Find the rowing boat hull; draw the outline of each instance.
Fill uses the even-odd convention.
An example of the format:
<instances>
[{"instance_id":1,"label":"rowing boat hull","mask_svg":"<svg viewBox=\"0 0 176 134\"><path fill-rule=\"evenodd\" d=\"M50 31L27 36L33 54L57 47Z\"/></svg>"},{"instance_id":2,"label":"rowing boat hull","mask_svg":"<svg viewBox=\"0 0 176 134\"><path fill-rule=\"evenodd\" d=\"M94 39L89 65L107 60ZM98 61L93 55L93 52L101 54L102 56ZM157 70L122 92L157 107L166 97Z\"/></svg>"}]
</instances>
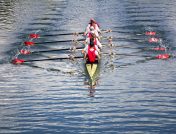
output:
<instances>
[{"instance_id":1,"label":"rowing boat hull","mask_svg":"<svg viewBox=\"0 0 176 134\"><path fill-rule=\"evenodd\" d=\"M97 78L99 73L98 74L99 70L99 67L100 63L86 63L85 66L87 74L89 81L90 86L94 86L96 83Z\"/></svg>"}]
</instances>

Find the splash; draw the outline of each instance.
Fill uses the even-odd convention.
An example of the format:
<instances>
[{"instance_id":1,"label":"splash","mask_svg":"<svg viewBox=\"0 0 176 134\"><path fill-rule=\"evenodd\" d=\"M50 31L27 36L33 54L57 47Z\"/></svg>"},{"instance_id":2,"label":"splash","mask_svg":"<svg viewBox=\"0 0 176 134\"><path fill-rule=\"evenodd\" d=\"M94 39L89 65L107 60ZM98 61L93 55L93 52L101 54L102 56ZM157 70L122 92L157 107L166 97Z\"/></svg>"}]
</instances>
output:
<instances>
[{"instance_id":1,"label":"splash","mask_svg":"<svg viewBox=\"0 0 176 134\"><path fill-rule=\"evenodd\" d=\"M158 51L166 51L166 48L164 47L156 47L154 48L153 49L153 50Z\"/></svg>"},{"instance_id":2,"label":"splash","mask_svg":"<svg viewBox=\"0 0 176 134\"><path fill-rule=\"evenodd\" d=\"M29 34L29 40L22 43L22 48L17 50L16 54L14 55L11 61L11 63L16 64L21 64L25 62L25 60L23 59L19 59L18 56L21 55L27 55L31 54L30 47L35 45L34 41L32 40L39 38L40 37L39 34L36 34L41 30L38 30L34 33Z\"/></svg>"},{"instance_id":3,"label":"splash","mask_svg":"<svg viewBox=\"0 0 176 134\"><path fill-rule=\"evenodd\" d=\"M148 40L150 43L156 43L160 40L157 38L153 37Z\"/></svg>"}]
</instances>

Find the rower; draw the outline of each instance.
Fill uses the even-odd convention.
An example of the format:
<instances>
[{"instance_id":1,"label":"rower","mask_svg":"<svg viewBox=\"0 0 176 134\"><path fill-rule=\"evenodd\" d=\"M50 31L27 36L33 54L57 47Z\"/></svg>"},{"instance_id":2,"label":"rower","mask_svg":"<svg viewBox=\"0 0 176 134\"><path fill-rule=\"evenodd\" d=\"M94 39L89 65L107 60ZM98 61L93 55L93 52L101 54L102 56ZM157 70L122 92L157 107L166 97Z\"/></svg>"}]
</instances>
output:
<instances>
[{"instance_id":1,"label":"rower","mask_svg":"<svg viewBox=\"0 0 176 134\"><path fill-rule=\"evenodd\" d=\"M100 42L100 36L97 30L96 31L92 25L90 28L90 30L87 34L87 36L88 38L90 33L91 35L91 33L95 34L95 36Z\"/></svg>"},{"instance_id":2,"label":"rower","mask_svg":"<svg viewBox=\"0 0 176 134\"><path fill-rule=\"evenodd\" d=\"M90 40L93 39L94 40L94 44L97 46L98 46L99 49L102 49L102 45L97 37L94 32L95 31L90 31L92 32L89 32L85 41L84 40L84 44L90 44Z\"/></svg>"},{"instance_id":3,"label":"rower","mask_svg":"<svg viewBox=\"0 0 176 134\"><path fill-rule=\"evenodd\" d=\"M97 44L97 42L94 36L95 35L90 34L90 37L88 38L84 41L85 47L82 51L83 55L86 51L87 53L88 47L92 42L94 44L95 48L98 52L99 54L100 52L100 50Z\"/></svg>"},{"instance_id":4,"label":"rower","mask_svg":"<svg viewBox=\"0 0 176 134\"><path fill-rule=\"evenodd\" d=\"M86 46L84 50L85 50L84 55L84 59L88 60L85 62L90 63L98 63L98 59L100 59L100 58L97 46L94 44L94 40L92 38L90 41L90 44Z\"/></svg>"},{"instance_id":5,"label":"rower","mask_svg":"<svg viewBox=\"0 0 176 134\"><path fill-rule=\"evenodd\" d=\"M86 32L85 30L84 35L87 35L88 32L90 32L90 27L93 26L95 31L98 31L96 32L101 33L101 30L99 28L99 24L92 18L91 18L89 23L87 27L86 28Z\"/></svg>"}]
</instances>

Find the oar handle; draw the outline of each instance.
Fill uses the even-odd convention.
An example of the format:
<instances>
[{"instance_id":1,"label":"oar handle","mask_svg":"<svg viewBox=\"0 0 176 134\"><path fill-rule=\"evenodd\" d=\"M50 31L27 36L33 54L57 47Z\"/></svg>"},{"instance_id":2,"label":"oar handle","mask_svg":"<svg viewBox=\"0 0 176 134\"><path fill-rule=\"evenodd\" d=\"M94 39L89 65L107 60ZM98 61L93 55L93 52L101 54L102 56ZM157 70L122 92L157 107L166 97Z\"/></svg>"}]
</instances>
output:
<instances>
[{"instance_id":1,"label":"oar handle","mask_svg":"<svg viewBox=\"0 0 176 134\"><path fill-rule=\"evenodd\" d=\"M110 29L106 29L108 30L102 30L101 34L104 33L112 32L112 30Z\"/></svg>"}]
</instances>

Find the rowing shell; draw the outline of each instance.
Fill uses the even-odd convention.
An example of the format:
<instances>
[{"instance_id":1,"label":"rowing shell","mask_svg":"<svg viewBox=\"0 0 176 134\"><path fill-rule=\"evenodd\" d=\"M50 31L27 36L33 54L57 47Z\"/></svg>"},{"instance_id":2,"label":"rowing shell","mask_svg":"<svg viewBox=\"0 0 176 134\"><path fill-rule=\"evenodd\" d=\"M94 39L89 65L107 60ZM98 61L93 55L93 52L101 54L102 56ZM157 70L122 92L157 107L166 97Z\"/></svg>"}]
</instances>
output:
<instances>
[{"instance_id":1,"label":"rowing shell","mask_svg":"<svg viewBox=\"0 0 176 134\"><path fill-rule=\"evenodd\" d=\"M89 78L89 85L92 87L96 85L96 81L98 76L99 68L100 63L86 63L85 65L87 74Z\"/></svg>"}]
</instances>

